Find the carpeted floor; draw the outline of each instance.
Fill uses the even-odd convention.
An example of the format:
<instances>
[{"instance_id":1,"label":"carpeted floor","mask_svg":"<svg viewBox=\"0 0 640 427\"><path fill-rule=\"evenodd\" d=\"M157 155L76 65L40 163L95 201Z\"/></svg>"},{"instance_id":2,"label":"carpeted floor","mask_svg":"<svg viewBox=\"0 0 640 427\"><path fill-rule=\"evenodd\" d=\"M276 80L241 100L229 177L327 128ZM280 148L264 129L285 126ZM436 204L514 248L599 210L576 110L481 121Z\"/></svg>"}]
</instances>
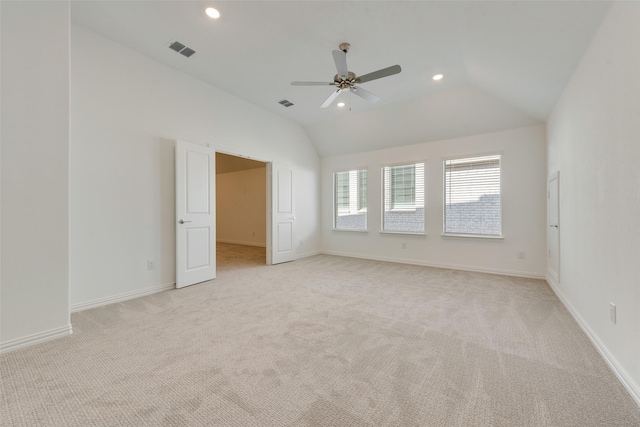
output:
<instances>
[{"instance_id":1,"label":"carpeted floor","mask_svg":"<svg viewBox=\"0 0 640 427\"><path fill-rule=\"evenodd\" d=\"M220 244L217 280L72 315L74 335L0 356L2 375L1 426L538 426L640 426L640 409L621 385L544 281L319 255L271 267L264 265L264 249Z\"/></svg>"}]
</instances>

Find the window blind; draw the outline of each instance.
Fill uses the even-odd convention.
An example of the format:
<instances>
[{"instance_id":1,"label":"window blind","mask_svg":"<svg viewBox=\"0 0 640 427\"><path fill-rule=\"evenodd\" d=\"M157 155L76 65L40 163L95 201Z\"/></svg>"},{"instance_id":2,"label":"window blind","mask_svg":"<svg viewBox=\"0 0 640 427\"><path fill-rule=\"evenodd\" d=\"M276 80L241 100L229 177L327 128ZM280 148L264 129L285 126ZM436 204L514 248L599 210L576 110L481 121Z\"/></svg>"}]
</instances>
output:
<instances>
[{"instance_id":1,"label":"window blind","mask_svg":"<svg viewBox=\"0 0 640 427\"><path fill-rule=\"evenodd\" d=\"M358 210L362 210L367 208L367 170L359 170L357 174L358 182Z\"/></svg>"},{"instance_id":2,"label":"window blind","mask_svg":"<svg viewBox=\"0 0 640 427\"><path fill-rule=\"evenodd\" d=\"M496 236L501 236L501 196L500 192L501 182L500 163L501 155L488 156L448 160L444 161L444 206L444 233Z\"/></svg>"},{"instance_id":3,"label":"window blind","mask_svg":"<svg viewBox=\"0 0 640 427\"><path fill-rule=\"evenodd\" d=\"M367 199L366 195L367 189L367 169L362 169L334 173L334 228L346 230L367 230Z\"/></svg>"},{"instance_id":4,"label":"window blind","mask_svg":"<svg viewBox=\"0 0 640 427\"><path fill-rule=\"evenodd\" d=\"M349 212L350 198L350 193L349 172L340 172L336 174L335 183L336 187L335 191L336 197L336 204L338 212Z\"/></svg>"},{"instance_id":5,"label":"window blind","mask_svg":"<svg viewBox=\"0 0 640 427\"><path fill-rule=\"evenodd\" d=\"M423 233L425 224L424 217L424 163L413 163L401 165L382 167L383 187L383 204L382 227L383 231L415 233Z\"/></svg>"}]
</instances>

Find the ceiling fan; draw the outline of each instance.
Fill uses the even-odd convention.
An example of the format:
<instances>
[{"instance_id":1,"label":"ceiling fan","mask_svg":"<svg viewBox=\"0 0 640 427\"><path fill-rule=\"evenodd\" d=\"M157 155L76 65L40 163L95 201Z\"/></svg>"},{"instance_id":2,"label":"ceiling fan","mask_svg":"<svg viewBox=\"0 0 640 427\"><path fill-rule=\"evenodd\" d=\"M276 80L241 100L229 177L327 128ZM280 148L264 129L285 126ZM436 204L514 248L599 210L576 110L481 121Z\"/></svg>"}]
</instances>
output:
<instances>
[{"instance_id":1,"label":"ceiling fan","mask_svg":"<svg viewBox=\"0 0 640 427\"><path fill-rule=\"evenodd\" d=\"M321 106L321 108L326 108L343 92L347 90L370 102L374 103L381 99L376 95L355 85L362 83L400 73L402 68L398 65L395 65L366 74L361 76L357 76L347 68L346 55L350 47L350 43L343 43L339 45L339 50L333 50L332 55L336 66L337 72L332 82L327 83L323 82L307 82L295 81L290 84L297 86L324 86L329 85L334 86L338 89L330 95Z\"/></svg>"}]
</instances>

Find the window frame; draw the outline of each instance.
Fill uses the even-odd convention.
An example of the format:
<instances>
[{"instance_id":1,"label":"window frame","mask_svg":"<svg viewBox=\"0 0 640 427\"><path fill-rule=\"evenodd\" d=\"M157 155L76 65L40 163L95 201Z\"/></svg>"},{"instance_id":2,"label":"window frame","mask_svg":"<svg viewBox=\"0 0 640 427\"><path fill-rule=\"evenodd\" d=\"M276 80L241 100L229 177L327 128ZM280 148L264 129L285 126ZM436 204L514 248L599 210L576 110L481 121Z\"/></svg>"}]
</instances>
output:
<instances>
[{"instance_id":1,"label":"window frame","mask_svg":"<svg viewBox=\"0 0 640 427\"><path fill-rule=\"evenodd\" d=\"M500 240L504 240L503 219L503 167L504 153L500 151L498 152L488 152L455 156L442 158L442 232L441 237L464 238L472 238ZM493 157L498 155L499 173L499 220L500 234L485 234L477 233L449 232L446 231L447 188L447 181L446 177L447 171L446 161L481 158L486 157Z\"/></svg>"},{"instance_id":2,"label":"window frame","mask_svg":"<svg viewBox=\"0 0 640 427\"><path fill-rule=\"evenodd\" d=\"M381 177L380 178L381 199L380 212L380 233L387 234L426 235L426 176L427 160L419 159L421 160L413 160L383 164L380 168ZM402 206L390 208L388 211L385 209L388 204L385 200L386 191L385 190L385 181L386 179L385 168L403 167L401 166L413 166L413 180L414 184L413 199L414 203ZM422 231L398 230L387 230L384 228L385 220L385 212L404 214L415 213L420 207L423 211ZM417 182L415 168L417 164L422 164L422 205L417 207L416 202L420 193L415 187ZM391 172L389 172L389 177L391 180ZM393 202L388 203L393 205Z\"/></svg>"}]
</instances>

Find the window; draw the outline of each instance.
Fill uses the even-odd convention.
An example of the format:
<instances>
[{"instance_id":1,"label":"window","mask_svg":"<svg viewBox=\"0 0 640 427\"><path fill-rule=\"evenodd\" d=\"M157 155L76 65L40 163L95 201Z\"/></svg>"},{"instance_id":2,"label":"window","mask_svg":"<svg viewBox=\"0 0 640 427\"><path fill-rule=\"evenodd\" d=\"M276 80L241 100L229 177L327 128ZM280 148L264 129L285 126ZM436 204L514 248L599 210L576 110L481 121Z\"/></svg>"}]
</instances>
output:
<instances>
[{"instance_id":1,"label":"window","mask_svg":"<svg viewBox=\"0 0 640 427\"><path fill-rule=\"evenodd\" d=\"M501 155L496 155L479 157L455 159L444 161L444 234L460 234L501 237L501 222L500 167Z\"/></svg>"},{"instance_id":2,"label":"window","mask_svg":"<svg viewBox=\"0 0 640 427\"><path fill-rule=\"evenodd\" d=\"M383 186L383 203L382 230L390 232L419 233L424 233L424 163L415 163L393 166L387 166L382 168Z\"/></svg>"},{"instance_id":3,"label":"window","mask_svg":"<svg viewBox=\"0 0 640 427\"><path fill-rule=\"evenodd\" d=\"M361 169L334 173L334 228L341 230L367 230L367 169Z\"/></svg>"}]
</instances>

